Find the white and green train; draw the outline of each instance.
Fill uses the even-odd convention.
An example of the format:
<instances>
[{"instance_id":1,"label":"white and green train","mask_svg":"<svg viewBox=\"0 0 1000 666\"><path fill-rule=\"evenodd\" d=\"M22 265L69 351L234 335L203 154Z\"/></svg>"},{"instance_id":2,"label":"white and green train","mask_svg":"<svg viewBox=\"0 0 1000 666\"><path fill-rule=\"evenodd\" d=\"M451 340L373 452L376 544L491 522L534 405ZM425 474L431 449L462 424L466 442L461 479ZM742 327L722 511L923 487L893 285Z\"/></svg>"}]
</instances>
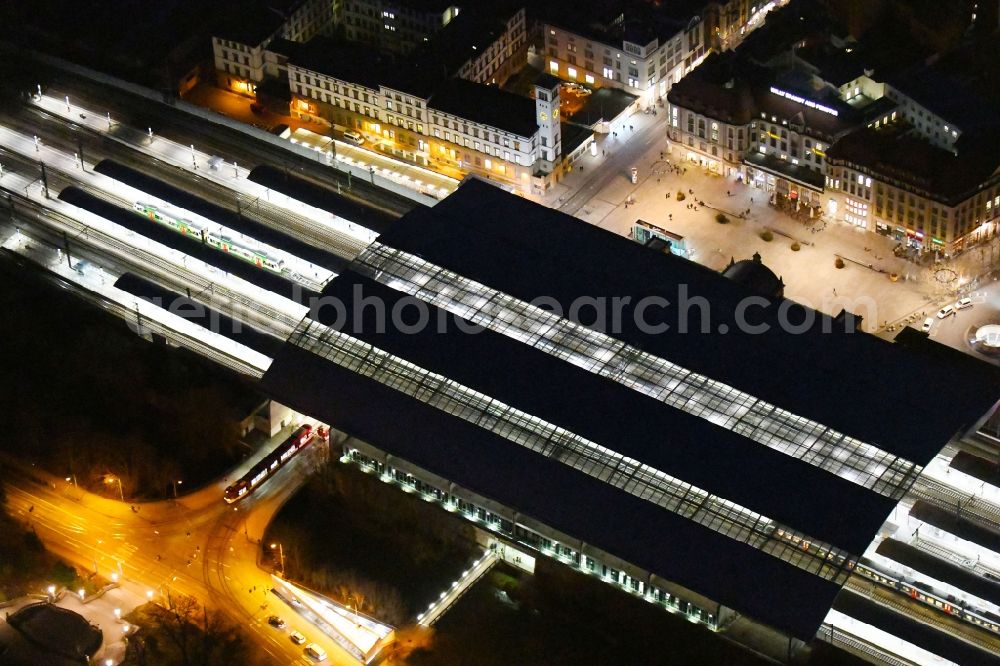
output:
<instances>
[{"instance_id":1,"label":"white and green train","mask_svg":"<svg viewBox=\"0 0 1000 666\"><path fill-rule=\"evenodd\" d=\"M183 235L193 235L206 244L216 249L233 255L247 262L275 273L282 274L286 272L283 261L272 257L261 251L245 247L227 237L188 220L176 217L154 206L136 201L132 208L138 213Z\"/></svg>"}]
</instances>

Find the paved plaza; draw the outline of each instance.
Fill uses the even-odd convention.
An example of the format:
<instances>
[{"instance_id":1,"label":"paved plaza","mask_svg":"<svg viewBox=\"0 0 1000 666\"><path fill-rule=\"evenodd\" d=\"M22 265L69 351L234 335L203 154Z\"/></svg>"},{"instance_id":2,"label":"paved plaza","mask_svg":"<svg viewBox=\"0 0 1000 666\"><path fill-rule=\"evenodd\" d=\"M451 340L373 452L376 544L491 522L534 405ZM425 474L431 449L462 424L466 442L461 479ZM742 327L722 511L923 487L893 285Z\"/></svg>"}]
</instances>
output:
<instances>
[{"instance_id":1,"label":"paved plaza","mask_svg":"<svg viewBox=\"0 0 1000 666\"><path fill-rule=\"evenodd\" d=\"M599 137L596 155L588 153L576 162L572 171L546 196L545 203L573 213L582 220L625 236L638 218L684 237L692 260L716 270L723 270L731 258L746 259L758 251L766 264L785 281L785 296L834 316L844 308L864 316L863 330L893 337L903 325L920 323L944 304L954 301L958 292L971 293L986 286L993 278L980 278L1000 253L996 245L972 249L956 259L937 264L921 263L893 256L896 240L839 222L820 219L797 219L769 204L767 192L744 184L734 177L721 177L681 158L681 146L671 151L666 136L666 115L661 108L656 116L640 112L628 119L616 138L613 134ZM576 210L565 205L583 190L594 193ZM632 184L629 171L634 166L638 172L638 183ZM730 220L728 224L717 223L716 217L722 211ZM765 229L773 232L771 242L760 238ZM844 269L834 265L838 256L846 260ZM676 192L684 192L685 200L677 201Z\"/></svg>"}]
</instances>

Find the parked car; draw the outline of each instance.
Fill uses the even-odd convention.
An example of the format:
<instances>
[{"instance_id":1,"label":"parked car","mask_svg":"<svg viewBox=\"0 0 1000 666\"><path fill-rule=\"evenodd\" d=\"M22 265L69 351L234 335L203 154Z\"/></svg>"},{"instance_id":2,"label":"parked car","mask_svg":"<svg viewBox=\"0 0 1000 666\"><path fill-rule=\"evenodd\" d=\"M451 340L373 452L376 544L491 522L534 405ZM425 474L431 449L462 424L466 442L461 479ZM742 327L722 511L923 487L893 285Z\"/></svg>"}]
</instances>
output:
<instances>
[{"instance_id":1,"label":"parked car","mask_svg":"<svg viewBox=\"0 0 1000 666\"><path fill-rule=\"evenodd\" d=\"M306 640L305 636L298 631L292 631L289 635L290 640L294 643L298 645L304 644Z\"/></svg>"},{"instance_id":2,"label":"parked car","mask_svg":"<svg viewBox=\"0 0 1000 666\"><path fill-rule=\"evenodd\" d=\"M924 320L921 330L924 332L930 332L932 326L934 321L933 317L929 317Z\"/></svg>"},{"instance_id":3,"label":"parked car","mask_svg":"<svg viewBox=\"0 0 1000 666\"><path fill-rule=\"evenodd\" d=\"M258 115L263 113L265 109L263 105L259 103L253 102L255 103L251 103L250 108L251 112Z\"/></svg>"},{"instance_id":4,"label":"parked car","mask_svg":"<svg viewBox=\"0 0 1000 666\"><path fill-rule=\"evenodd\" d=\"M966 297L959 300L955 305L956 310L959 310L967 308L971 308L973 305L971 298Z\"/></svg>"},{"instance_id":5,"label":"parked car","mask_svg":"<svg viewBox=\"0 0 1000 666\"><path fill-rule=\"evenodd\" d=\"M286 625L285 621L277 615L272 615L267 618L267 623L273 627L281 629L285 627Z\"/></svg>"},{"instance_id":6,"label":"parked car","mask_svg":"<svg viewBox=\"0 0 1000 666\"><path fill-rule=\"evenodd\" d=\"M358 146L363 145L365 141L364 137L358 132L354 130L345 131L343 135L345 140Z\"/></svg>"},{"instance_id":7,"label":"parked car","mask_svg":"<svg viewBox=\"0 0 1000 666\"><path fill-rule=\"evenodd\" d=\"M940 309L937 313L937 318L942 319L956 314L957 311L953 305L948 305Z\"/></svg>"}]
</instances>

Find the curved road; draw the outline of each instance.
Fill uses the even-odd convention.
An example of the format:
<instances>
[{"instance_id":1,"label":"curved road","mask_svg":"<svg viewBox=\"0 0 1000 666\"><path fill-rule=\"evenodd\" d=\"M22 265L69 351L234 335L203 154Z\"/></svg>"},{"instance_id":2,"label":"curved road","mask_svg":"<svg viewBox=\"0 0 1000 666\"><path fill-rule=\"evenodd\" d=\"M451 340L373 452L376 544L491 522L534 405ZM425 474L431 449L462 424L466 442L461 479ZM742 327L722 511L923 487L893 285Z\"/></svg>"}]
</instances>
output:
<instances>
[{"instance_id":1,"label":"curved road","mask_svg":"<svg viewBox=\"0 0 1000 666\"><path fill-rule=\"evenodd\" d=\"M237 625L243 627L252 643L251 650L269 663L311 663L287 636L295 628L327 650L329 664L357 664L336 643L294 615L285 604L269 592L270 574L256 566L260 539L267 524L326 456L326 447L308 447L252 496L233 506L222 502L222 493L228 478L237 478L272 447L256 452L227 477L177 500L130 505L81 491L67 481L8 460L6 478L7 512L34 530L48 550L85 571L97 571L108 580L118 571L122 587L139 598L149 596L164 603L170 594L191 595L207 606L225 612ZM269 614L280 614L289 624L285 630L272 629L265 621Z\"/></svg>"}]
</instances>

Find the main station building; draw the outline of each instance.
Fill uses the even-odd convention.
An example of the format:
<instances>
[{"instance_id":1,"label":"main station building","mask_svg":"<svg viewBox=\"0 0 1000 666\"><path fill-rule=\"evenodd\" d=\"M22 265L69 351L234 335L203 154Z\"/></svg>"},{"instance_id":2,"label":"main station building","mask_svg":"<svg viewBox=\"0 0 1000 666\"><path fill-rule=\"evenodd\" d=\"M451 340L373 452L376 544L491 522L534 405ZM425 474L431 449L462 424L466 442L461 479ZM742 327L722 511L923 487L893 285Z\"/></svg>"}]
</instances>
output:
<instances>
[{"instance_id":1,"label":"main station building","mask_svg":"<svg viewBox=\"0 0 1000 666\"><path fill-rule=\"evenodd\" d=\"M413 211L397 222L324 289L328 303L301 322L263 379L272 396L343 431L343 457L470 518L504 539L562 561L717 630L745 623L807 641L815 636L839 591L890 512L945 443L978 424L995 405L998 385L993 369L917 334L893 343L859 332L854 315L827 316L668 253L661 253L473 179L434 208ZM919 417L887 396L915 387L935 397L935 415ZM593 317L605 303L607 317Z\"/></svg>"}]
</instances>

